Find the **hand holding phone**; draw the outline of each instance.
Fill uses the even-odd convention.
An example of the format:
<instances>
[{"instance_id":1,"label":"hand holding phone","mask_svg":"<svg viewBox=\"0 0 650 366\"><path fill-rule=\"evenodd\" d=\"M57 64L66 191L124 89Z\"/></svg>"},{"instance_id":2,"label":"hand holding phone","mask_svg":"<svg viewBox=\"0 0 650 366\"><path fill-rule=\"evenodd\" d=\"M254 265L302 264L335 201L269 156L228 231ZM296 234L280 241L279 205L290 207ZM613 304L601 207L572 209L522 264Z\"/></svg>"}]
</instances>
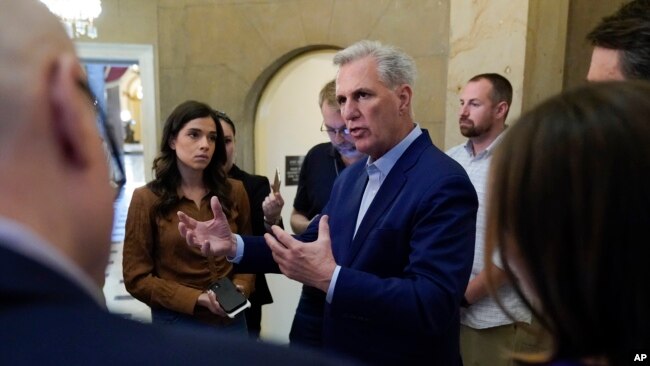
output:
<instances>
[{"instance_id":1,"label":"hand holding phone","mask_svg":"<svg viewBox=\"0 0 650 366\"><path fill-rule=\"evenodd\" d=\"M211 284L209 288L215 295L215 297L229 318L233 318L242 311L251 306L251 305L247 298L239 291L228 277L224 277Z\"/></svg>"}]
</instances>

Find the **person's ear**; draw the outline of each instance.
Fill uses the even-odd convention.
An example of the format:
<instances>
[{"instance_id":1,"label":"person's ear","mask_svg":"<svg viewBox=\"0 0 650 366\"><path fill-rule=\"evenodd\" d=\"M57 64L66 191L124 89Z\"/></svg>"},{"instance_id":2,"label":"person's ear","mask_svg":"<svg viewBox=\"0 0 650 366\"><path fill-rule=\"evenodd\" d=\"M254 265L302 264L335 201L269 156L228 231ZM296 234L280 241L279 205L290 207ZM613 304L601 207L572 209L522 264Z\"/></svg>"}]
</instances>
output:
<instances>
[{"instance_id":1,"label":"person's ear","mask_svg":"<svg viewBox=\"0 0 650 366\"><path fill-rule=\"evenodd\" d=\"M76 57L71 54L62 54L52 61L50 77L46 85L48 94L53 133L63 161L76 168L83 168L90 162L84 145L88 143L88 135L83 133L93 126L91 120L84 120L84 116L88 116L91 106L87 96L83 95L78 85L79 81L83 79L83 73Z\"/></svg>"},{"instance_id":2,"label":"person's ear","mask_svg":"<svg viewBox=\"0 0 650 366\"><path fill-rule=\"evenodd\" d=\"M176 143L176 139L175 137L171 137L168 142L168 146L169 146L171 150L175 150Z\"/></svg>"},{"instance_id":3,"label":"person's ear","mask_svg":"<svg viewBox=\"0 0 650 366\"><path fill-rule=\"evenodd\" d=\"M509 109L509 105L504 101L502 101L498 103L496 107L496 117L500 119L505 119L505 117L507 114Z\"/></svg>"},{"instance_id":4,"label":"person's ear","mask_svg":"<svg viewBox=\"0 0 650 366\"><path fill-rule=\"evenodd\" d=\"M396 91L398 97L400 101L399 106L399 114L404 115L410 111L412 96L413 91L410 85L406 84L402 84L402 85L398 87Z\"/></svg>"}]
</instances>

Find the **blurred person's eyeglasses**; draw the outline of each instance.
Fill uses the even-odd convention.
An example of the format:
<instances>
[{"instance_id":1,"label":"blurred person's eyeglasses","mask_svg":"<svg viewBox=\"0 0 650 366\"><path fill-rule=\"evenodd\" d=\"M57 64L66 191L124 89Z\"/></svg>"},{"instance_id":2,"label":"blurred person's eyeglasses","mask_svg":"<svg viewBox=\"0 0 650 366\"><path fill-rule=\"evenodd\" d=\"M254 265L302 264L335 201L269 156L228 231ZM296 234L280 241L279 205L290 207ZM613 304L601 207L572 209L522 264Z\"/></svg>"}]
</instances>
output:
<instances>
[{"instance_id":1,"label":"blurred person's eyeglasses","mask_svg":"<svg viewBox=\"0 0 650 366\"><path fill-rule=\"evenodd\" d=\"M88 97L93 105L95 111L98 128L103 142L104 152L105 152L109 168L109 183L116 192L116 198L119 196L126 182L126 178L124 166L119 153L119 149L113 133L112 127L107 124L105 114L93 92L85 81L79 81L78 85Z\"/></svg>"},{"instance_id":2,"label":"blurred person's eyeglasses","mask_svg":"<svg viewBox=\"0 0 650 366\"><path fill-rule=\"evenodd\" d=\"M320 131L325 133L332 137L334 137L340 134L343 138L344 137L350 134L350 133L349 129L345 128L332 128L327 126L323 123L320 128Z\"/></svg>"}]
</instances>

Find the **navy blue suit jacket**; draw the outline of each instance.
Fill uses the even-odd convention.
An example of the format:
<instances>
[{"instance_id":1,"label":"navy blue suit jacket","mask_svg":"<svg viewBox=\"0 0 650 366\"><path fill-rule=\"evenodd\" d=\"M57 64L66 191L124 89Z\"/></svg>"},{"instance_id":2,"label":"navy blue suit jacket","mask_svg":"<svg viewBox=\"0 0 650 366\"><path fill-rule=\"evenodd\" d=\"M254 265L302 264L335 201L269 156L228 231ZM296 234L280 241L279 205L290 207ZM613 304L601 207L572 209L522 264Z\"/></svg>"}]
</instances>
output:
<instances>
[{"instance_id":1,"label":"navy blue suit jacket","mask_svg":"<svg viewBox=\"0 0 650 366\"><path fill-rule=\"evenodd\" d=\"M242 338L222 337L212 331L204 332L195 328L167 327L163 329L155 325L144 324L110 314L102 308L86 293L66 278L37 262L0 246L0 365L111 365L233 365L273 365L284 366L296 363L307 365L318 363L338 366L341 361L328 361L317 355L265 345Z\"/></svg>"},{"instance_id":2,"label":"navy blue suit jacket","mask_svg":"<svg viewBox=\"0 0 650 366\"><path fill-rule=\"evenodd\" d=\"M242 182L249 198L250 214L253 235L264 235L266 232L264 221L264 214L262 206L264 199L270 194L271 190L268 178L262 176L250 174L233 165L228 175L232 178ZM251 294L250 299L254 306L259 306L272 303L273 299L271 294L264 274L258 274L255 280L255 291Z\"/></svg>"},{"instance_id":3,"label":"navy blue suit jacket","mask_svg":"<svg viewBox=\"0 0 650 366\"><path fill-rule=\"evenodd\" d=\"M478 204L476 193L464 169L433 145L427 132L423 131L397 162L383 183L353 237L360 204L367 180L364 161L346 168L335 183L330 199L323 213L330 216L329 221L334 259L341 268L331 303L325 306L323 339L325 349L373 364L405 364L460 365L459 342L459 304L468 283L473 261L476 213ZM278 270L263 239L245 237L246 245L241 267L262 267L268 271ZM297 238L306 242L316 240L319 220L314 220L305 233Z\"/></svg>"}]
</instances>

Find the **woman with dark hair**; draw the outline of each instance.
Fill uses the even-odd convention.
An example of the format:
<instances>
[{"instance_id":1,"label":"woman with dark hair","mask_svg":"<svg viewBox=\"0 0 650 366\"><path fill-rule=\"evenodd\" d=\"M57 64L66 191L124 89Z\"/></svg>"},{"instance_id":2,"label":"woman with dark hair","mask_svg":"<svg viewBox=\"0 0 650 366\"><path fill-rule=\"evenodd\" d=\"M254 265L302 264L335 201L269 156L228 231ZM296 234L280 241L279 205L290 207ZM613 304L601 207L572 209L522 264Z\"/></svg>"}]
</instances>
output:
<instances>
[{"instance_id":1,"label":"woman with dark hair","mask_svg":"<svg viewBox=\"0 0 650 366\"><path fill-rule=\"evenodd\" d=\"M228 115L220 111L216 111L223 130L227 157L224 169L230 178L241 181L249 198L252 234L256 236L263 236L269 227L264 221L277 222L283 228L280 215L284 202L279 192L272 194L268 177L251 174L241 169L234 163L235 157L236 131L235 124ZM262 315L262 305L274 302L264 273L256 274L255 290L250 297L251 306L245 313L249 334L254 339L258 339L261 331Z\"/></svg>"},{"instance_id":2,"label":"woman with dark hair","mask_svg":"<svg viewBox=\"0 0 650 366\"><path fill-rule=\"evenodd\" d=\"M521 360L529 362L534 360L555 365L599 365L614 366L631 364L636 352L647 352L650 348L650 267L647 262L650 255L647 227L650 223L650 85L640 82L596 84L570 91L550 99L524 115L510 130L493 156L486 232L487 256L491 256L497 249L507 273L522 298L529 304L552 337L553 350L547 355L515 355Z\"/></svg>"},{"instance_id":3,"label":"woman with dark hair","mask_svg":"<svg viewBox=\"0 0 650 366\"><path fill-rule=\"evenodd\" d=\"M243 314L237 315L235 319L228 318L208 287L215 281L226 276L230 277L238 288L248 297L254 290L255 275L232 274L232 265L223 257L203 256L200 251L187 246L183 237L178 234L178 222L177 211L191 212L205 220L213 218L209 198L215 195L219 198L231 230L243 234L251 234L248 198L241 182L229 179L223 169L226 158L224 135L217 115L209 105L195 101L186 101L175 108L165 123L159 153L153 164L155 178L145 186L135 189L128 211L123 254L123 267L125 286L133 296L151 307L153 323L176 323L208 325L246 335L246 324Z\"/></svg>"}]
</instances>

